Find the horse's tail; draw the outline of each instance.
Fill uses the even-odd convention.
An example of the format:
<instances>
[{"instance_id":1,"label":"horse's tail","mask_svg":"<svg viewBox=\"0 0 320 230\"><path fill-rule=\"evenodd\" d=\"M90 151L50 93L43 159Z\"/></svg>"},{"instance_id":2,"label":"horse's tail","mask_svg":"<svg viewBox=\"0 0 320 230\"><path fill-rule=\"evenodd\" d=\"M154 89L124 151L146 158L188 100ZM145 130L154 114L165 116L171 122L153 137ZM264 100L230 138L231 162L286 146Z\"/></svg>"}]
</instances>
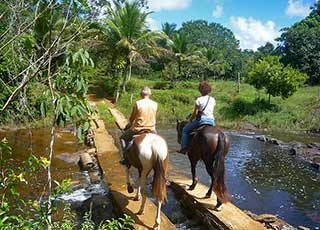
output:
<instances>
[{"instance_id":1,"label":"horse's tail","mask_svg":"<svg viewBox=\"0 0 320 230\"><path fill-rule=\"evenodd\" d=\"M213 165L213 169L214 183L213 188L215 193L221 202L224 203L228 202L230 198L228 192L227 188L225 184L225 162L224 164L226 152L224 151L228 151L228 146L226 146L226 138L227 138L223 132L219 132L218 137L218 146Z\"/></svg>"},{"instance_id":2,"label":"horse's tail","mask_svg":"<svg viewBox=\"0 0 320 230\"><path fill-rule=\"evenodd\" d=\"M166 185L166 175L168 156L166 143L164 141L164 146L154 146L153 151L155 154L156 158L155 163L153 167L154 171L154 174L152 188L153 194L157 199L157 200L161 202L166 201L167 196ZM160 156L165 156L165 159L162 160ZM167 162L163 162L163 160L165 161Z\"/></svg>"}]
</instances>

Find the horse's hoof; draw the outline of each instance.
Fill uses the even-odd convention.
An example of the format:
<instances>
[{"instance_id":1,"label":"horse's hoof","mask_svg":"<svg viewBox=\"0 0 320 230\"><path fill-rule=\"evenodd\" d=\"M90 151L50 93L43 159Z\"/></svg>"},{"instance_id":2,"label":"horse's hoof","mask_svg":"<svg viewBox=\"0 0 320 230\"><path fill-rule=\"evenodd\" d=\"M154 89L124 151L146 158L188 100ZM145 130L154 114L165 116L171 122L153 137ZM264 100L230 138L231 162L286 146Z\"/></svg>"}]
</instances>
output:
<instances>
[{"instance_id":1,"label":"horse's hoof","mask_svg":"<svg viewBox=\"0 0 320 230\"><path fill-rule=\"evenodd\" d=\"M197 184L197 183L193 184L187 189L191 191L194 190Z\"/></svg>"},{"instance_id":2,"label":"horse's hoof","mask_svg":"<svg viewBox=\"0 0 320 230\"><path fill-rule=\"evenodd\" d=\"M144 214L144 210L139 210L137 214L138 215L143 215Z\"/></svg>"},{"instance_id":3,"label":"horse's hoof","mask_svg":"<svg viewBox=\"0 0 320 230\"><path fill-rule=\"evenodd\" d=\"M132 185L129 185L128 183L127 188L128 193L133 193L134 189L133 189Z\"/></svg>"},{"instance_id":4,"label":"horse's hoof","mask_svg":"<svg viewBox=\"0 0 320 230\"><path fill-rule=\"evenodd\" d=\"M134 199L134 201L139 201L141 198L141 196L135 196Z\"/></svg>"},{"instance_id":5,"label":"horse's hoof","mask_svg":"<svg viewBox=\"0 0 320 230\"><path fill-rule=\"evenodd\" d=\"M208 194L208 192L205 196L205 198L211 198L211 194Z\"/></svg>"},{"instance_id":6,"label":"horse's hoof","mask_svg":"<svg viewBox=\"0 0 320 230\"><path fill-rule=\"evenodd\" d=\"M223 207L222 209L222 205L218 205L213 209L218 212L222 211Z\"/></svg>"},{"instance_id":7,"label":"horse's hoof","mask_svg":"<svg viewBox=\"0 0 320 230\"><path fill-rule=\"evenodd\" d=\"M155 224L153 228L153 230L160 230L160 225L156 224Z\"/></svg>"}]
</instances>

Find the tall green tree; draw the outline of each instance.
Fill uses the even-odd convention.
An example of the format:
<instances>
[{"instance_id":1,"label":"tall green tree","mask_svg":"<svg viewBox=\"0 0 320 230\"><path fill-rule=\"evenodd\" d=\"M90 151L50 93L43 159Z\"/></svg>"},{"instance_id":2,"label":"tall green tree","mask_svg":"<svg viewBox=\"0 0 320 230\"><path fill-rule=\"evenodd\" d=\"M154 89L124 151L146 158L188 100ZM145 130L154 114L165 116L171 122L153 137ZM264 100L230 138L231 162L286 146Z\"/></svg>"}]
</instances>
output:
<instances>
[{"instance_id":1,"label":"tall green tree","mask_svg":"<svg viewBox=\"0 0 320 230\"><path fill-rule=\"evenodd\" d=\"M146 57L153 56L157 56L161 51L161 47L158 46L158 41L166 37L165 34L159 31L150 31L147 26L146 20L148 15L153 12L143 12L138 1L129 2L127 1L122 4L114 1L114 7L108 7L109 17L106 21L106 31L108 39L109 45L114 46L117 56L117 58L123 60L122 77L123 77L122 88L124 93L126 90L127 79L130 79L131 73L132 62L138 59L143 62Z\"/></svg>"},{"instance_id":2,"label":"tall green tree","mask_svg":"<svg viewBox=\"0 0 320 230\"><path fill-rule=\"evenodd\" d=\"M170 38L172 38L174 34L176 31L176 27L178 26L174 23L170 23L166 22L163 24L162 25L162 31Z\"/></svg>"},{"instance_id":3,"label":"tall green tree","mask_svg":"<svg viewBox=\"0 0 320 230\"><path fill-rule=\"evenodd\" d=\"M272 43L268 42L266 44L259 47L255 53L255 56L257 60L261 59L266 56L271 55L275 55L276 51L274 45Z\"/></svg>"},{"instance_id":4,"label":"tall green tree","mask_svg":"<svg viewBox=\"0 0 320 230\"><path fill-rule=\"evenodd\" d=\"M224 72L227 78L234 78L238 69L241 69L238 62L239 56L239 45L232 31L224 27L220 24L216 23L209 23L204 20L196 20L194 21L190 21L183 23L179 31L184 33L188 36L190 40L190 44L195 45L199 47L209 48L213 49L217 59L222 63L226 63L222 66L225 69L221 72Z\"/></svg>"},{"instance_id":5,"label":"tall green tree","mask_svg":"<svg viewBox=\"0 0 320 230\"><path fill-rule=\"evenodd\" d=\"M182 73L182 68L181 70L183 58L184 59L185 59L188 52L189 41L187 36L184 32L175 33L172 39L173 42L172 47L172 51L174 52L178 66L178 71L180 76Z\"/></svg>"},{"instance_id":6,"label":"tall green tree","mask_svg":"<svg viewBox=\"0 0 320 230\"><path fill-rule=\"evenodd\" d=\"M290 66L284 66L280 61L280 56L267 56L259 61L249 73L245 80L248 83L254 86L258 90L265 89L267 94L269 94L269 103L270 101L270 96L280 96L283 98L287 98L297 91L298 87L307 80L308 76L294 69Z\"/></svg>"},{"instance_id":7,"label":"tall green tree","mask_svg":"<svg viewBox=\"0 0 320 230\"><path fill-rule=\"evenodd\" d=\"M201 64L203 71L203 80L207 80L210 75L214 75L214 79L222 77L225 73L224 71L225 69L224 67L226 63L221 59L219 57L215 52L213 48L201 48L203 49L199 49L196 53L199 55Z\"/></svg>"},{"instance_id":8,"label":"tall green tree","mask_svg":"<svg viewBox=\"0 0 320 230\"><path fill-rule=\"evenodd\" d=\"M279 48L282 56L282 59L285 64L289 64L300 71L308 74L310 78L309 79L309 84L320 84L320 19L320 4L318 0L317 6L316 4L311 13L306 18L289 28L285 28L280 38L279 37L280 44Z\"/></svg>"}]
</instances>

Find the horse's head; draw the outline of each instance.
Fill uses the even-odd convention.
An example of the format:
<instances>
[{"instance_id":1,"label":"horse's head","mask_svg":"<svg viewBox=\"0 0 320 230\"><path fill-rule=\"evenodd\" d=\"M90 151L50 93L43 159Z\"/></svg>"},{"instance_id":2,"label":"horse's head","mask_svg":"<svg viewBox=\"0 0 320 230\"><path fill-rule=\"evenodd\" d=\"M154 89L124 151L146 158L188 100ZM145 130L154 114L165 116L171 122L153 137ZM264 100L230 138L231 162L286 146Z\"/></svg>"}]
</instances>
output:
<instances>
[{"instance_id":1,"label":"horse's head","mask_svg":"<svg viewBox=\"0 0 320 230\"><path fill-rule=\"evenodd\" d=\"M184 126L189 122L187 121L182 121L176 120L176 127L177 133L178 143L181 144L182 128L183 130Z\"/></svg>"}]
</instances>

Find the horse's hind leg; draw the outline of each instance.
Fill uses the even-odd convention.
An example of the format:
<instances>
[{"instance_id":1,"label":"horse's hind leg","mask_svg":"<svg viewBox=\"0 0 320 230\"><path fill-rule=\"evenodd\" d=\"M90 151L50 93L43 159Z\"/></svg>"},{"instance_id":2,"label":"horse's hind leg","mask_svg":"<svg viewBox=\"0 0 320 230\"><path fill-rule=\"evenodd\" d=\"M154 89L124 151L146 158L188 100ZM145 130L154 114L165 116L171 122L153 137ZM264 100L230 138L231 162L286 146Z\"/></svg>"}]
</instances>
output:
<instances>
[{"instance_id":1,"label":"horse's hind leg","mask_svg":"<svg viewBox=\"0 0 320 230\"><path fill-rule=\"evenodd\" d=\"M127 189L128 193L132 193L134 191L133 187L131 183L130 173L129 168L130 170L130 166L127 166L126 169L127 186Z\"/></svg>"},{"instance_id":2,"label":"horse's hind leg","mask_svg":"<svg viewBox=\"0 0 320 230\"><path fill-rule=\"evenodd\" d=\"M157 211L156 222L153 228L155 230L160 230L161 214L161 204L162 204L159 200L157 203Z\"/></svg>"},{"instance_id":3,"label":"horse's hind leg","mask_svg":"<svg viewBox=\"0 0 320 230\"><path fill-rule=\"evenodd\" d=\"M211 178L211 183L209 188L205 196L205 198L209 198L211 197L214 183L213 168L213 166L208 164L206 164L206 169Z\"/></svg>"},{"instance_id":4,"label":"horse's hind leg","mask_svg":"<svg viewBox=\"0 0 320 230\"><path fill-rule=\"evenodd\" d=\"M215 177L211 176L211 184L205 196L205 198L210 198L212 194L213 186L214 182L214 178Z\"/></svg>"},{"instance_id":5,"label":"horse's hind leg","mask_svg":"<svg viewBox=\"0 0 320 230\"><path fill-rule=\"evenodd\" d=\"M134 199L134 201L139 201L141 198L141 187L140 180L141 176L141 172L139 169L139 179L137 191L136 195Z\"/></svg>"},{"instance_id":6,"label":"horse's hind leg","mask_svg":"<svg viewBox=\"0 0 320 230\"><path fill-rule=\"evenodd\" d=\"M198 182L198 180L196 176L196 169L197 161L189 157L189 159L191 163L192 180L192 184L189 188L188 190L193 190L196 186Z\"/></svg>"},{"instance_id":7,"label":"horse's hind leg","mask_svg":"<svg viewBox=\"0 0 320 230\"><path fill-rule=\"evenodd\" d=\"M217 203L214 209L216 211L221 211L222 209L222 204L223 204L217 196Z\"/></svg>"},{"instance_id":8,"label":"horse's hind leg","mask_svg":"<svg viewBox=\"0 0 320 230\"><path fill-rule=\"evenodd\" d=\"M144 173L143 172L140 178L140 183L142 195L142 200L140 208L138 214L140 215L144 214L144 210L147 196L147 186L146 181L147 175Z\"/></svg>"}]
</instances>

